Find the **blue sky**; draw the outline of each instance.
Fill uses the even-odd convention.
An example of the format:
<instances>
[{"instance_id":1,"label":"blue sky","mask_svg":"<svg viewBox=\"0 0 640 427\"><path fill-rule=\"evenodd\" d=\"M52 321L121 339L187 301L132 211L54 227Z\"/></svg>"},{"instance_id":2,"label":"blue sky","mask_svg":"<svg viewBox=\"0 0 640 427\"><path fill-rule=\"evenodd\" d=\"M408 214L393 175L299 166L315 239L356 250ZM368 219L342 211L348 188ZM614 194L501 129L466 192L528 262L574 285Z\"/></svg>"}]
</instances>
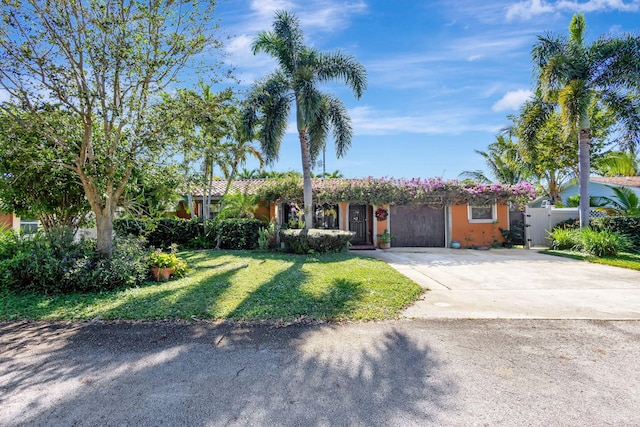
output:
<instances>
[{"instance_id":1,"label":"blue sky","mask_svg":"<svg viewBox=\"0 0 640 427\"><path fill-rule=\"evenodd\" d=\"M473 149L483 150L493 141L498 130L509 123L507 115L514 114L529 95L533 82L530 52L537 35L548 33L567 34L571 17L578 10L586 15L588 41L604 34L621 35L627 32L637 33L640 22L640 0L551 0L501 1L453 0L431 1L399 0L223 0L218 7L221 31L232 37L226 44L226 62L234 66L243 90L275 68L275 62L266 54L253 55L249 47L257 32L270 29L275 10L287 9L298 16L308 44L325 51L339 50L356 57L368 70L368 89L359 101L342 85L328 85L323 89L340 97L349 110L355 133L350 150L344 158L336 159L332 143L328 142L326 171L340 170L346 177L384 176L400 178L427 177L457 178L461 171L485 169L484 161ZM269 170L301 170L300 151L294 126L292 122L281 148L280 159ZM251 169L258 166L250 161L245 167Z\"/></svg>"}]
</instances>

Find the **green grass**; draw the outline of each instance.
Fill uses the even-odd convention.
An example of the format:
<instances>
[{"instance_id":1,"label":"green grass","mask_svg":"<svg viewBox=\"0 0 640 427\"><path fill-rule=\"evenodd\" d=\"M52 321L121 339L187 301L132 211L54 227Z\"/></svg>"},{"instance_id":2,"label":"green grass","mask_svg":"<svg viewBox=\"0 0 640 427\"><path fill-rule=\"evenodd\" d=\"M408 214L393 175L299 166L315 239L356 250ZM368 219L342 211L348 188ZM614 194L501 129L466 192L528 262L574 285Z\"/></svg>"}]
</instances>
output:
<instances>
[{"instance_id":1,"label":"green grass","mask_svg":"<svg viewBox=\"0 0 640 427\"><path fill-rule=\"evenodd\" d=\"M96 318L107 320L207 319L274 320L292 321L303 320L378 320L398 317L402 309L416 300L423 291L419 286L394 270L382 261L350 254L335 254L308 256L240 251L187 251L179 255L188 262L191 269L186 278L160 283L148 283L140 287L100 293L58 295L49 297L29 294L22 295L0 290L0 320L30 319L35 320L88 320Z\"/></svg>"},{"instance_id":2,"label":"green grass","mask_svg":"<svg viewBox=\"0 0 640 427\"><path fill-rule=\"evenodd\" d=\"M640 271L640 254L630 253L620 253L614 256L608 256L598 257L580 252L565 250L546 250L541 253L559 256L567 257L575 259L584 260L594 263L615 266Z\"/></svg>"}]
</instances>

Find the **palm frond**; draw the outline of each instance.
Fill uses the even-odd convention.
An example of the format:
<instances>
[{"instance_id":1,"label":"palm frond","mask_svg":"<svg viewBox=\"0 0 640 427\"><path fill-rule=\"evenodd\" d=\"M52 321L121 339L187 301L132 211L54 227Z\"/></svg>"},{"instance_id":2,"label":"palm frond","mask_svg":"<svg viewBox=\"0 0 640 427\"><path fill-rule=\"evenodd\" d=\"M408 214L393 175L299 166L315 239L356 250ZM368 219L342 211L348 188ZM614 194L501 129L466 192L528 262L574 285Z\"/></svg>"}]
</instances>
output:
<instances>
[{"instance_id":1,"label":"palm frond","mask_svg":"<svg viewBox=\"0 0 640 427\"><path fill-rule=\"evenodd\" d=\"M328 108L327 114L331 125L335 143L336 155L339 158L343 157L349 149L353 135L353 130L347 110L343 103L337 97L327 96Z\"/></svg>"},{"instance_id":2,"label":"palm frond","mask_svg":"<svg viewBox=\"0 0 640 427\"><path fill-rule=\"evenodd\" d=\"M485 175L483 171L479 170L472 171L466 170L462 172L458 175L458 176L464 179L469 179L475 182L490 184L491 180Z\"/></svg>"},{"instance_id":3,"label":"palm frond","mask_svg":"<svg viewBox=\"0 0 640 427\"><path fill-rule=\"evenodd\" d=\"M360 98L362 94L367 87L367 73L365 67L361 64L352 56L344 54L340 52L334 52L332 53L321 53L318 64L319 66L317 73L319 81L341 80L349 86L355 94L356 98Z\"/></svg>"}]
</instances>

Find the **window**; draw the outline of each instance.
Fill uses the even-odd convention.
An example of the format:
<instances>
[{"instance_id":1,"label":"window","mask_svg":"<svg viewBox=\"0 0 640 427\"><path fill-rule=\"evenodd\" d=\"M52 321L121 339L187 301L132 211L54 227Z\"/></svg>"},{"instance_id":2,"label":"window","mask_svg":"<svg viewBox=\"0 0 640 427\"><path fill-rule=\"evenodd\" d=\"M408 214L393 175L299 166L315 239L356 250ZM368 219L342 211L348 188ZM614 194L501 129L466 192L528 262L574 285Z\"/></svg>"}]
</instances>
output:
<instances>
[{"instance_id":1,"label":"window","mask_svg":"<svg viewBox=\"0 0 640 427\"><path fill-rule=\"evenodd\" d=\"M339 229L339 218L338 216L339 208L337 204L328 204L326 203L322 205L313 205L313 228L326 229ZM304 215L302 207L292 202L293 203L284 203L282 206L282 225L288 228L295 229L304 227Z\"/></svg>"},{"instance_id":2,"label":"window","mask_svg":"<svg viewBox=\"0 0 640 427\"><path fill-rule=\"evenodd\" d=\"M339 229L338 214L339 209L337 204L326 204L320 205L314 205L314 228L329 229Z\"/></svg>"},{"instance_id":3,"label":"window","mask_svg":"<svg viewBox=\"0 0 640 427\"><path fill-rule=\"evenodd\" d=\"M496 204L485 204L487 205L468 206L468 218L470 223L488 223L496 221Z\"/></svg>"}]
</instances>

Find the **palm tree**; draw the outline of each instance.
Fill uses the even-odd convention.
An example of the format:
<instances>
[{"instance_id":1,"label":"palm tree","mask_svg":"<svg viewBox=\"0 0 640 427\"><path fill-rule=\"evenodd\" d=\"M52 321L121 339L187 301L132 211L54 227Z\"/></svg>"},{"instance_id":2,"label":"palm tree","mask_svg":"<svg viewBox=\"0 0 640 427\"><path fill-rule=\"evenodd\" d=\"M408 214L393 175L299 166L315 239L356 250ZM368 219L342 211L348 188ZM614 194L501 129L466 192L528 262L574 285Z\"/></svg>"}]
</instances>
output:
<instances>
[{"instance_id":1,"label":"palm tree","mask_svg":"<svg viewBox=\"0 0 640 427\"><path fill-rule=\"evenodd\" d=\"M598 160L596 167L599 173L605 176L635 176L640 175L640 157L632 155L634 154L621 151L616 151L612 152L608 152Z\"/></svg>"},{"instance_id":2,"label":"palm tree","mask_svg":"<svg viewBox=\"0 0 640 427\"><path fill-rule=\"evenodd\" d=\"M245 114L245 126L252 130L257 123L260 128L259 137L267 162L275 161L278 157L281 141L286 129L287 121L293 102L295 103L296 121L301 150L303 177L303 195L306 227L310 228L313 224L311 173L311 165L324 145L327 133L331 130L335 138L336 155L341 158L350 146L352 134L352 128L345 106L337 97L320 92L318 84L331 81L341 81L351 88L358 99L366 88L366 69L352 57L339 52L325 53L303 44L303 35L297 17L285 11L278 11L271 32L260 32L252 45L254 54L261 52L268 53L278 61L279 69L256 83L249 97Z\"/></svg>"},{"instance_id":3,"label":"palm tree","mask_svg":"<svg viewBox=\"0 0 640 427\"><path fill-rule=\"evenodd\" d=\"M238 172L236 178L245 180L252 179L256 179L261 177L263 172L259 169L254 169L250 170L246 168L242 168L242 170Z\"/></svg>"},{"instance_id":4,"label":"palm tree","mask_svg":"<svg viewBox=\"0 0 640 427\"><path fill-rule=\"evenodd\" d=\"M625 141L634 146L640 137L640 118L637 113L640 106L640 99L637 95L640 76L640 38L630 35L623 38L602 38L587 46L584 41L585 23L584 15L578 13L573 16L569 28L570 38L552 35L538 36L538 42L533 46L532 55L537 72L536 96L526 121L523 134L524 139L533 138L548 116L558 107L565 135L577 135L580 191L580 225L587 226L589 219L589 205L588 184L590 169L591 122L588 109L594 101L611 111L626 133Z\"/></svg>"},{"instance_id":5,"label":"palm tree","mask_svg":"<svg viewBox=\"0 0 640 427\"><path fill-rule=\"evenodd\" d=\"M609 206L606 210L612 215L627 216L640 216L640 199L634 191L626 187L618 187L608 186L614 193L614 197L602 197L607 202Z\"/></svg>"},{"instance_id":6,"label":"palm tree","mask_svg":"<svg viewBox=\"0 0 640 427\"><path fill-rule=\"evenodd\" d=\"M498 182L509 184L516 184L531 177L531 168L523 159L519 152L517 144L512 141L510 136L503 134L496 135L496 141L492 143L488 146L486 151L473 150L478 154L484 158L491 174L496 178ZM483 171L464 171L459 175L479 182L490 183L491 179L486 176Z\"/></svg>"}]
</instances>

